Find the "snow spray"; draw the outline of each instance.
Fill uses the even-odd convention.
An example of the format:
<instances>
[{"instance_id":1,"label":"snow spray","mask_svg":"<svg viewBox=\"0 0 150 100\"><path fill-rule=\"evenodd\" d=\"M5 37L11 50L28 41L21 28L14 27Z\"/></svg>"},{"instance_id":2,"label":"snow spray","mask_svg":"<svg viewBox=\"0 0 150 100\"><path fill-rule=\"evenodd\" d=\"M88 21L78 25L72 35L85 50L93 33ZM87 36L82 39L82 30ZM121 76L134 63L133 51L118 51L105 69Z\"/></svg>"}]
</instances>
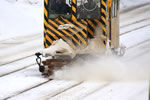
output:
<instances>
[{"instance_id":1,"label":"snow spray","mask_svg":"<svg viewBox=\"0 0 150 100\"><path fill-rule=\"evenodd\" d=\"M73 64L67 65L69 66L64 66L64 68L60 70L56 71L52 77L55 79L71 80L88 81L143 81L148 79L149 73L149 68L145 66L144 68L143 65L137 64L135 63L137 62L128 62L124 60L120 59L120 57L112 56L114 55L104 56L105 55L101 56L94 55L84 58L80 58L72 63Z\"/></svg>"}]
</instances>

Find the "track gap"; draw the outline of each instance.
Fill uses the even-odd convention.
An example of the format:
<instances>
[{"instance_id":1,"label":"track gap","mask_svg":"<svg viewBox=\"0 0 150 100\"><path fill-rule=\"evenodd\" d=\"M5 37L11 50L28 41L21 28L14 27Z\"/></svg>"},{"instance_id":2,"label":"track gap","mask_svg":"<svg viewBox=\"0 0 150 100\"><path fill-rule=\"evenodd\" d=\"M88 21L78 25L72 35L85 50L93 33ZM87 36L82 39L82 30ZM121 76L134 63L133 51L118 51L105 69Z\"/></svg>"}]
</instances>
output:
<instances>
[{"instance_id":1,"label":"track gap","mask_svg":"<svg viewBox=\"0 0 150 100\"><path fill-rule=\"evenodd\" d=\"M148 25L142 26L138 28L125 32L120 34L120 36L124 35L133 31L135 31L141 29L150 25L149 23Z\"/></svg>"},{"instance_id":2,"label":"track gap","mask_svg":"<svg viewBox=\"0 0 150 100\"><path fill-rule=\"evenodd\" d=\"M119 27L122 28L132 25L145 21L150 19L150 18L145 18L147 19L143 19L132 23Z\"/></svg>"},{"instance_id":3,"label":"track gap","mask_svg":"<svg viewBox=\"0 0 150 100\"><path fill-rule=\"evenodd\" d=\"M66 91L75 87L82 84L84 82L80 82L77 84L73 85L73 86L62 91L61 92L54 95L50 97L45 98L44 100L46 100L54 97L62 93L66 92Z\"/></svg>"},{"instance_id":4,"label":"track gap","mask_svg":"<svg viewBox=\"0 0 150 100\"><path fill-rule=\"evenodd\" d=\"M18 95L30 90L34 88L38 87L51 81L53 81L51 79L49 80L44 82L30 88L24 90L16 94L5 98L4 100L7 100Z\"/></svg>"},{"instance_id":5,"label":"track gap","mask_svg":"<svg viewBox=\"0 0 150 100\"><path fill-rule=\"evenodd\" d=\"M23 59L28 58L34 56L33 54L25 57L22 57L18 59L12 60L14 61L9 61L5 63L0 64L0 67L6 65L19 61Z\"/></svg>"},{"instance_id":6,"label":"track gap","mask_svg":"<svg viewBox=\"0 0 150 100\"><path fill-rule=\"evenodd\" d=\"M31 64L27 66L24 66L24 67L11 72L9 72L5 74L0 75L0 77L3 77L14 73L22 70L32 66L36 65L36 63L32 64Z\"/></svg>"}]
</instances>

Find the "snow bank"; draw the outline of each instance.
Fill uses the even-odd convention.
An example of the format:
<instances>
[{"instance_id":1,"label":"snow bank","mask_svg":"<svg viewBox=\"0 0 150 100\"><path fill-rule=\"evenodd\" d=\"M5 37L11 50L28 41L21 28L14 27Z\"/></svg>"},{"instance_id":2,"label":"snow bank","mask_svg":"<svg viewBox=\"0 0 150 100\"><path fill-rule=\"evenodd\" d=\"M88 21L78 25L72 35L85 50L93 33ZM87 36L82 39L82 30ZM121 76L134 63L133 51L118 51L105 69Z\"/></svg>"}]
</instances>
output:
<instances>
[{"instance_id":1,"label":"snow bank","mask_svg":"<svg viewBox=\"0 0 150 100\"><path fill-rule=\"evenodd\" d=\"M43 30L43 0L30 0L28 1L32 1L30 2L27 1L29 0L19 0L18 1L17 3L16 0L0 0L0 34L0 40L2 40L15 37L28 35L37 34L41 34L41 33ZM31 2L33 1L35 2Z\"/></svg>"}]
</instances>

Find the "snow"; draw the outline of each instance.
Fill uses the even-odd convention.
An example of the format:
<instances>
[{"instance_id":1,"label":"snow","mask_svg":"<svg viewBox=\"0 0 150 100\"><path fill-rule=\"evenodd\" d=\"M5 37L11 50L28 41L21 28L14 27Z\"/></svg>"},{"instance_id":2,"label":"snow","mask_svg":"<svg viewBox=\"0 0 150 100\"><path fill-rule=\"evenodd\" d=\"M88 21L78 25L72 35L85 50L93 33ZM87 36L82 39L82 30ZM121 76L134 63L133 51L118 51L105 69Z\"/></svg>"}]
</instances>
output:
<instances>
[{"instance_id":1,"label":"snow","mask_svg":"<svg viewBox=\"0 0 150 100\"><path fill-rule=\"evenodd\" d=\"M14 97L9 99L18 100L26 99L27 100L48 98L54 97L51 99L61 99L65 100L69 98L76 99L77 96L79 100L85 97L85 100L95 100L101 98L100 100L148 100L148 82L141 83L139 82L134 82L133 84L129 83L111 83L106 85L109 85L105 87L101 84L97 83L81 83L69 81L60 80L56 80L48 82L48 79L42 77L38 71L37 66L32 66L24 69L8 75L4 76L0 78L0 99L3 99L13 95ZM7 62L13 58L13 60L19 57L24 57L28 55L32 55L36 51L39 46L41 47L42 39L38 40L38 39L32 41L33 38L29 39L29 37L35 36L34 34L38 35L42 33L43 29L43 0L28 0L33 2L32 6L27 0L18 0L18 2L15 0L0 0L0 14L1 12L0 21L0 43L2 59L7 54L7 58L2 60ZM141 26L148 25L148 26L121 36L121 42L125 44L128 48L127 49L127 53L124 58L129 58L133 61L138 63L143 60L145 63L149 64L149 58L150 42L148 42L150 38L149 31L150 28L148 20L137 24L138 26L143 25ZM145 11L146 14L142 16L135 16L131 23L130 17L125 14L122 15L121 24L122 30L121 28L121 33L125 33L128 29L133 31L136 27L131 25L127 27L124 26L145 18L149 18L148 11ZM27 66L34 62L33 59L35 57L30 57L23 60L12 63L10 63L14 66L9 66L5 65L1 66L0 71L1 75L5 74L17 69L20 69L24 66L21 66L23 62ZM149 0L133 0L121 0L121 9L125 9L129 7L135 6L149 2ZM37 86L43 82L47 82L48 83L43 85ZM26 38L23 36L29 36L27 40L22 38ZM31 53L25 53L30 49ZM143 43L143 42L147 42L145 43L141 45L137 43ZM35 87L37 88L29 89L35 86L39 87ZM9 41L5 41L3 40L9 39ZM138 45L137 48L133 46ZM22 40L16 41L21 38ZM134 16L132 15L128 13L128 15ZM29 64L28 61L32 61ZM82 62L81 64L78 66L82 66ZM20 51L22 53L20 56ZM21 91L22 93L18 95ZM15 67L16 69L11 68ZM28 43L24 42L28 41ZM5 69L2 68L5 67Z\"/></svg>"},{"instance_id":2,"label":"snow","mask_svg":"<svg viewBox=\"0 0 150 100\"><path fill-rule=\"evenodd\" d=\"M90 95L92 93L96 90L105 86L106 86L107 83L103 83L91 82L92 83L88 82L85 82L73 88L58 95L54 97L47 99L48 100L82 100L86 95Z\"/></svg>"},{"instance_id":3,"label":"snow","mask_svg":"<svg viewBox=\"0 0 150 100\"><path fill-rule=\"evenodd\" d=\"M79 84L80 84L80 83L72 81L58 80L54 80L49 82L48 83L43 85L40 87L35 88L24 93L10 99L11 100L46 100L44 99L48 100L45 98L51 97L56 95L60 92L62 92L66 90L67 89L72 88L70 87L75 86ZM22 96L24 97L26 98L22 98Z\"/></svg>"},{"instance_id":4,"label":"snow","mask_svg":"<svg viewBox=\"0 0 150 100\"><path fill-rule=\"evenodd\" d=\"M121 37L121 42L125 44L123 45L126 45L126 47L131 47L136 44L142 42L146 40L149 40L150 38L150 34L149 36L150 33L149 28L150 30L150 26L147 26L147 27L133 31L128 34L125 34L125 35ZM138 36L140 37L137 37Z\"/></svg>"},{"instance_id":5,"label":"snow","mask_svg":"<svg viewBox=\"0 0 150 100\"><path fill-rule=\"evenodd\" d=\"M132 9L129 13L128 11L128 16L126 16L126 13L121 14L120 19L122 22L120 24L121 29L122 27L126 27L128 25L135 24L149 19L150 17L150 15L148 14L150 11L149 12L150 6L148 5L138 8L136 8L136 9L132 11Z\"/></svg>"},{"instance_id":6,"label":"snow","mask_svg":"<svg viewBox=\"0 0 150 100\"><path fill-rule=\"evenodd\" d=\"M62 55L68 55L72 57L72 58L75 57L76 54L74 49L63 40L61 39L54 41L52 45L48 48L44 49L44 53L48 54L52 56L58 55L57 54L57 52L61 52Z\"/></svg>"},{"instance_id":7,"label":"snow","mask_svg":"<svg viewBox=\"0 0 150 100\"><path fill-rule=\"evenodd\" d=\"M7 97L15 95L20 92L26 90L28 88L30 88L42 83L48 81L48 79L41 77L40 73L37 73L38 70L36 68L36 70L34 69L38 66L32 66L30 67L25 69L21 71L18 72L20 73L16 73L10 74L6 76L0 78L0 89L3 91L0 91L1 92L0 97L1 100L2 100Z\"/></svg>"},{"instance_id":8,"label":"snow","mask_svg":"<svg viewBox=\"0 0 150 100\"><path fill-rule=\"evenodd\" d=\"M43 29L43 6L41 1L43 1L44 0L39 0L39 5L35 5L27 4L27 0L26 1L25 3L25 0L19 0L19 2L12 2L14 0L7 0L9 1L4 0L0 0L0 33L0 40L2 40L16 37L21 36L31 35L36 34L42 33ZM11 2L7 2L10 1L12 1Z\"/></svg>"},{"instance_id":9,"label":"snow","mask_svg":"<svg viewBox=\"0 0 150 100\"><path fill-rule=\"evenodd\" d=\"M12 43L14 42L16 45L15 41L16 42L15 40L13 41L5 41L0 44L3 44L8 45L8 47L3 49L0 49L1 54L0 57L0 65L3 64L11 62L16 60L19 59L29 56L34 55L35 52L38 52L42 50L42 39L34 39L27 42L24 42L15 46L15 45L11 47L9 46L14 44Z\"/></svg>"},{"instance_id":10,"label":"snow","mask_svg":"<svg viewBox=\"0 0 150 100\"><path fill-rule=\"evenodd\" d=\"M135 7L143 4L147 4L150 3L150 0L119 0L122 2L120 4L121 10L125 10L126 9Z\"/></svg>"},{"instance_id":11,"label":"snow","mask_svg":"<svg viewBox=\"0 0 150 100\"><path fill-rule=\"evenodd\" d=\"M133 100L134 96L138 95L137 92L137 87L138 89L138 90L142 90L144 89L142 88L147 89L148 84L143 82L137 82L136 84L134 83L113 83L109 85L105 88L103 88L99 91L96 91L98 92L91 94L93 95L90 95L83 99L84 100ZM141 99L138 100L148 100L148 99L147 95L143 95L145 96Z\"/></svg>"}]
</instances>

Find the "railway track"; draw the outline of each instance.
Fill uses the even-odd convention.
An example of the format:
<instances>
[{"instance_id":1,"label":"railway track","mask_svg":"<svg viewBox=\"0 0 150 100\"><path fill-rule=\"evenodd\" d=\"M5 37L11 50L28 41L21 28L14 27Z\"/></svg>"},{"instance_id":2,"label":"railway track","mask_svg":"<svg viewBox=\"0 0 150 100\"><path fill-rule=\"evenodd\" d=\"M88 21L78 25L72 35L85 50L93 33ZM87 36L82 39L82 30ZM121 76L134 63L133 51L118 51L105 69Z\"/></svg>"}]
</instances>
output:
<instances>
[{"instance_id":1,"label":"railway track","mask_svg":"<svg viewBox=\"0 0 150 100\"><path fill-rule=\"evenodd\" d=\"M38 91L40 91L41 87L45 84L45 82L41 84L39 84L29 88L29 89L25 89L24 91L18 93L19 93L13 96L11 96L4 99L9 99L12 98L13 99L12 97L14 97L17 96L18 94L22 94L28 91L33 89L36 89L37 87L40 87ZM63 91L56 92L56 94L55 95L53 94L53 95L50 95L48 94L50 98L52 96L54 99L55 95L61 94L60 93L63 93ZM73 88L75 84L73 84L68 88L68 85L66 90ZM132 46L135 47L139 45L139 42L138 45L137 44L135 46ZM46 84L47 84L47 82L49 82L49 81L46 81ZM22 69L18 70L21 71ZM18 72L18 71L15 71L15 72ZM13 74L14 72L11 72ZM140 43L141 45L142 43ZM24 69L26 69L25 67ZM9 75L8 73L7 75ZM44 98L44 97L41 97ZM47 99L48 97L46 98ZM144 43L144 42L143 42ZM129 47L130 48L130 47ZM30 67L30 66L29 67ZM51 81L50 82L51 82ZM78 83L77 83L78 84ZM97 87L98 88L98 87Z\"/></svg>"},{"instance_id":2,"label":"railway track","mask_svg":"<svg viewBox=\"0 0 150 100\"><path fill-rule=\"evenodd\" d=\"M127 26L122 27L121 29L129 27L132 25L136 25L135 24L137 25L143 23L142 22L147 22L145 24L141 25L138 26L127 31L123 31L120 35L123 35L133 31L135 31L142 28L149 26L150 26L149 22L150 24L150 18L146 20L142 20L141 19L141 23L139 22L133 23Z\"/></svg>"},{"instance_id":3,"label":"railway track","mask_svg":"<svg viewBox=\"0 0 150 100\"><path fill-rule=\"evenodd\" d=\"M24 57L19 58L21 59L13 60L12 62L8 62L4 64L1 64L0 67L1 69L3 67L4 68L10 64L10 65L14 63L18 63L26 61L28 59L29 59L33 62L28 65L23 66L22 68L23 69L29 67L31 65L35 65L36 64L35 59L35 55L33 54L28 56ZM148 39L149 40L144 40L134 45L127 48L128 49L130 49L136 46L138 46L138 45L146 42L150 40ZM139 28L133 29L135 30L131 30L127 32L126 33L127 34L128 33L139 30L140 29L144 28L150 25L146 25L144 26L143 26ZM121 37L126 34L124 34L124 33L121 33L120 35ZM18 69L16 70L18 71L22 69L20 69ZM16 72L16 71L13 71L14 72L9 72L11 73ZM135 23L134 24L130 24L130 25L134 25ZM2 75L0 74L0 76L4 76ZM8 74L3 74L5 75L9 74L7 73ZM147 21L146 19L145 21ZM127 25L127 27L128 27L128 26ZM40 46L39 45L39 47L40 47ZM24 61L24 59L25 59L25 60Z\"/></svg>"},{"instance_id":4,"label":"railway track","mask_svg":"<svg viewBox=\"0 0 150 100\"><path fill-rule=\"evenodd\" d=\"M27 56L19 58L15 60L10 61L6 63L4 63L0 65L0 69L1 69L3 68L1 67L6 68L6 65L7 67L9 63L10 65L16 62L20 63L18 62L24 62L24 59L28 59L32 58L32 60L34 59L35 60L34 54L32 52L32 55ZM11 72L8 72L4 74L0 73L0 77L3 76L7 75L11 73L19 71L28 67L32 65L35 65L37 63L34 61L33 60L31 64L27 65L24 66L19 69L16 70ZM120 36L122 36L126 34L140 29L144 28L148 26L150 26L150 24L142 26L139 28L137 28L124 33L121 33ZM148 39L149 40L145 40L139 43L128 48L126 49L129 49L136 46L146 42L150 40ZM141 20L143 21L138 21L141 22L146 21L147 23L147 20ZM129 25L134 25L135 23L131 24ZM127 27L129 26L125 26L123 27ZM39 45L38 47L40 47ZM9 69L8 67L7 69Z\"/></svg>"},{"instance_id":5,"label":"railway track","mask_svg":"<svg viewBox=\"0 0 150 100\"><path fill-rule=\"evenodd\" d=\"M50 81L47 81L42 83L29 88L30 89L26 89L21 92L18 93L18 94L11 96L10 96L4 99L10 99L10 98L14 99L11 97L14 97L18 95L19 94L21 94L30 90L36 88L45 84L48 84L46 83ZM52 96L55 100L55 95L58 95L59 93L63 93L63 91L60 91L54 95L48 95L51 97ZM27 67L31 67L29 66L26 67L22 69L18 70L17 70L13 72L10 72L12 73L20 71L27 68ZM68 87L67 90L68 90L74 87L74 83L73 85L69 87L67 86ZM8 75L9 75L9 73L7 74L6 74L3 76ZM133 47L138 46L137 44ZM46 100L48 98L47 96ZM141 42L140 44L142 44ZM144 43L144 42L143 41L143 43ZM77 83L77 85L78 85L78 84ZM76 86L76 85L75 84L75 86ZM57 98L58 98L58 97L57 96Z\"/></svg>"},{"instance_id":6,"label":"railway track","mask_svg":"<svg viewBox=\"0 0 150 100\"><path fill-rule=\"evenodd\" d=\"M20 63L26 61L24 60L29 60L33 59L34 60L33 53L29 53L31 54L28 56L23 56L16 59L11 60L13 61L8 60L7 59L5 63L1 63L0 68L0 69L7 68L5 70L9 69L11 67L6 68L7 66L14 65L12 64L21 66L22 67L13 68L10 70L4 73L0 73L0 82L6 81L11 83L14 80L11 78L16 78L15 82L20 82L22 79L21 80L17 77L20 75L24 75L21 77L25 78L24 80L26 83L21 84L17 90L18 91L14 90L7 92L6 90L7 95L1 96L0 94L0 99L9 100L23 99L22 96L28 97L27 99L29 100L34 98L34 100L41 98L42 99L46 100L50 99L54 100L59 99L63 97L67 99L69 94L71 99L71 95L77 95L75 96L79 98L78 99L88 98L90 95L91 97L90 98L94 98L94 95L92 94L102 93L103 95L102 91L108 93L109 93L109 90L113 85L114 89L119 88L123 87L122 86L118 86L115 84L107 84L109 83L100 84L94 85L96 84L91 84L91 88L89 88L88 84L86 88L86 83L78 82L66 81L60 80L56 80L42 79L44 78L39 75L41 74L37 74L38 70L37 66L36 66L34 61L33 61L22 66ZM150 19L150 18L146 18L138 21L121 26L121 30L123 30L128 29L129 25L130 27L138 25L138 27L134 27L127 31L122 31L120 35L121 38L127 36L125 35L134 34L131 32L139 31L146 28L149 28L150 24L147 24ZM134 43L127 46L127 50L128 50L132 49L149 42L150 38L149 36L147 39L140 41ZM32 93L37 94L37 97L33 97L32 95L28 95ZM145 88L145 84L142 88L142 90L144 86L144 92ZM7 88L14 88L11 86ZM50 86L58 87L56 88L54 88ZM41 94L39 92L40 90L43 94ZM107 98L104 96L102 96L102 98ZM74 90L75 92L76 90L76 94L74 94ZM27 76L29 75L33 75L34 76ZM32 83L29 82L32 80ZM77 93L79 91L81 92L79 93ZM7 58L9 56L8 54ZM3 84L2 84L2 85L6 86ZM138 33L141 34L143 33ZM105 88L106 90L103 89ZM32 74L31 73L32 70ZM29 77L29 81L28 79Z\"/></svg>"},{"instance_id":7,"label":"railway track","mask_svg":"<svg viewBox=\"0 0 150 100\"><path fill-rule=\"evenodd\" d=\"M42 83L32 87L24 90L25 91L21 91L20 94L26 92L26 91L30 91L30 90L38 87L51 81L52 80L47 80L49 81L46 81ZM4 98L4 100L6 100L14 97L18 95L19 94L14 94L14 95Z\"/></svg>"}]
</instances>

